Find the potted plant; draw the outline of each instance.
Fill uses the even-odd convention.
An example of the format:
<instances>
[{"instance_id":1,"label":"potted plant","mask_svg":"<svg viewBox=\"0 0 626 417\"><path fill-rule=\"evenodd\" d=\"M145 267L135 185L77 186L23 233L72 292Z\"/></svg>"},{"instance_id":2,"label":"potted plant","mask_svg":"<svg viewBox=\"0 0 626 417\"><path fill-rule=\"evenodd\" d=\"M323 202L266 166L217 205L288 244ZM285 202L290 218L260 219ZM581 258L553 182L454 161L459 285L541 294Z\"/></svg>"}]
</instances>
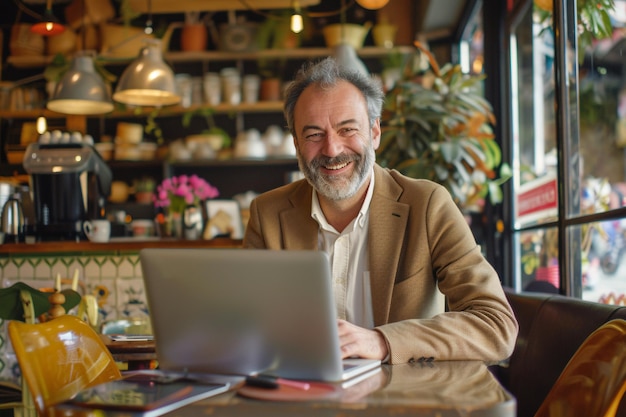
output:
<instances>
[{"instance_id":1,"label":"potted plant","mask_svg":"<svg viewBox=\"0 0 626 417\"><path fill-rule=\"evenodd\" d=\"M501 185L511 177L510 166L501 163L501 150L494 138L492 126L495 121L491 106L480 93L477 86L484 77L464 75L459 65L447 64L440 68L431 53L417 41L417 51L405 64L401 78L387 94L382 120L383 130L380 147L377 152L377 159L382 166L394 168L411 177L429 179L444 185L450 192L457 205L465 212L481 212L487 197L492 203L502 202ZM420 64L422 55L427 57L426 69Z\"/></svg>"},{"instance_id":2,"label":"potted plant","mask_svg":"<svg viewBox=\"0 0 626 417\"><path fill-rule=\"evenodd\" d=\"M214 110L209 107L198 107L183 114L182 121L183 127L190 127L192 118L199 117L205 121L207 128L203 130L198 134L191 135L186 137L186 141L197 141L209 144L214 151L217 152L224 148L230 147L231 143L231 138L225 130L216 125L213 116Z\"/></svg>"},{"instance_id":3,"label":"potted plant","mask_svg":"<svg viewBox=\"0 0 626 417\"><path fill-rule=\"evenodd\" d=\"M156 187L156 183L153 177L145 176L144 177L138 178L134 180L134 187L135 198L138 203L145 204L149 204L153 203L154 194Z\"/></svg>"},{"instance_id":4,"label":"potted plant","mask_svg":"<svg viewBox=\"0 0 626 417\"><path fill-rule=\"evenodd\" d=\"M298 47L301 41L301 34L296 34L291 31L289 27L289 18L291 15L289 10L283 10L271 18L266 19L259 27L255 37L257 49L261 51L283 49L289 49ZM261 76L260 95L260 99L264 101L277 101L281 99L281 86L285 68L286 62L285 58L266 57L261 54L257 61L257 72Z\"/></svg>"},{"instance_id":5,"label":"potted plant","mask_svg":"<svg viewBox=\"0 0 626 417\"><path fill-rule=\"evenodd\" d=\"M161 236L183 237L183 214L188 207L193 207L197 210L201 210L201 205L208 199L218 198L219 194L219 190L205 180L194 174L190 176L185 175L175 176L171 178L166 178L157 186L154 201L155 208L160 212L155 219L159 227L159 232Z\"/></svg>"},{"instance_id":6,"label":"potted plant","mask_svg":"<svg viewBox=\"0 0 626 417\"><path fill-rule=\"evenodd\" d=\"M615 9L615 0L578 0L576 3L577 15L579 16L577 32L578 36L578 60L582 63L588 47L592 45L594 40L598 40L612 37L613 30L610 13ZM552 0L534 0L535 11L538 17L539 22L547 27L552 27L551 21L553 14L553 4Z\"/></svg>"}]
</instances>

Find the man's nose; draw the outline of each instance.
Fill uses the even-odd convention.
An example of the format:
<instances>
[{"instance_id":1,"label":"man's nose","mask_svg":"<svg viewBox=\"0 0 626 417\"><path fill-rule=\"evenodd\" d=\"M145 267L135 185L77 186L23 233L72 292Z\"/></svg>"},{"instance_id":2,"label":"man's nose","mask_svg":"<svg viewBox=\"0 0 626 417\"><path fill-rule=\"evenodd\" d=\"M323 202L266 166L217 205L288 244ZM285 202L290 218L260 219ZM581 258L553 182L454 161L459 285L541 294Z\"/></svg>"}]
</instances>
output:
<instances>
[{"instance_id":1,"label":"man's nose","mask_svg":"<svg viewBox=\"0 0 626 417\"><path fill-rule=\"evenodd\" d=\"M325 156L332 157L339 155L343 151L343 146L341 138L337 133L329 133L324 140L323 145L322 151Z\"/></svg>"}]
</instances>

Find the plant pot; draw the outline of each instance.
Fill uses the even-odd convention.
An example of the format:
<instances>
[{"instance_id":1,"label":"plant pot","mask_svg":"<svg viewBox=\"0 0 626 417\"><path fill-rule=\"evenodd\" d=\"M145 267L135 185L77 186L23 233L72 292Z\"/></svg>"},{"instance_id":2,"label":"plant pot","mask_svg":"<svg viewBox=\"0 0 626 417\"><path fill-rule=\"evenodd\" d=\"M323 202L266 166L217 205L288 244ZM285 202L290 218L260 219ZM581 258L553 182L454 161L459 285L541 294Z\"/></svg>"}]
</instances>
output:
<instances>
[{"instance_id":1,"label":"plant pot","mask_svg":"<svg viewBox=\"0 0 626 417\"><path fill-rule=\"evenodd\" d=\"M323 28L323 33L327 47L331 48L341 43L346 43L350 45L355 49L360 49L363 45L370 28L370 25L345 24L332 24Z\"/></svg>"},{"instance_id":2,"label":"plant pot","mask_svg":"<svg viewBox=\"0 0 626 417\"><path fill-rule=\"evenodd\" d=\"M372 33L375 45L379 47L391 48L394 46L396 33L397 31L397 26L389 24L378 24L373 27Z\"/></svg>"},{"instance_id":3,"label":"plant pot","mask_svg":"<svg viewBox=\"0 0 626 417\"><path fill-rule=\"evenodd\" d=\"M266 78L261 81L260 88L260 100L265 101L279 101L281 98L281 80L278 78Z\"/></svg>"},{"instance_id":4,"label":"plant pot","mask_svg":"<svg viewBox=\"0 0 626 417\"><path fill-rule=\"evenodd\" d=\"M144 204L151 204L153 203L153 199L154 193L150 191L141 191L135 193L135 199L137 203Z\"/></svg>"},{"instance_id":5,"label":"plant pot","mask_svg":"<svg viewBox=\"0 0 626 417\"><path fill-rule=\"evenodd\" d=\"M203 51L207 48L208 38L208 32L206 26L202 23L195 24L185 24L182 26L181 37L181 51Z\"/></svg>"}]
</instances>

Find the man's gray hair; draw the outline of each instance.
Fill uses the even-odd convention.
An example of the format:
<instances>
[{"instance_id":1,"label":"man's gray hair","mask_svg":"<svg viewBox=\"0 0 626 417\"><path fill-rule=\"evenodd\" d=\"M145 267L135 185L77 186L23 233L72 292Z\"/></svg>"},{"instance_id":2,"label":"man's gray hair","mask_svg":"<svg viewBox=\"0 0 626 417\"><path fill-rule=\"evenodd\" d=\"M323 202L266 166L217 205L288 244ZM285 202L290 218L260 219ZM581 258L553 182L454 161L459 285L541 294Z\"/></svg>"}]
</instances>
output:
<instances>
[{"instance_id":1,"label":"man's gray hair","mask_svg":"<svg viewBox=\"0 0 626 417\"><path fill-rule=\"evenodd\" d=\"M309 62L304 64L285 92L284 113L288 128L294 137L297 137L294 124L294 110L299 97L306 88L311 85L316 85L322 88L327 88L335 86L341 81L349 82L360 90L366 100L368 112L368 118L371 126L381 115L384 99L384 95L380 81L368 75L338 65L332 57L328 57L317 63Z\"/></svg>"}]
</instances>

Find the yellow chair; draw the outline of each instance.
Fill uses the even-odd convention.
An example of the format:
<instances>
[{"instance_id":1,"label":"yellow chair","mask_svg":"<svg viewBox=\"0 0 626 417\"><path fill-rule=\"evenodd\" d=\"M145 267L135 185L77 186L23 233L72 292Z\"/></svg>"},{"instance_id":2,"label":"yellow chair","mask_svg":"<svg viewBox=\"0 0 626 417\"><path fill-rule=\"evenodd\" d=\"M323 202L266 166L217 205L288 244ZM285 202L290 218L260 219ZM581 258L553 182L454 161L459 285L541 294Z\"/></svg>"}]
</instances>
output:
<instances>
[{"instance_id":1,"label":"yellow chair","mask_svg":"<svg viewBox=\"0 0 626 417\"><path fill-rule=\"evenodd\" d=\"M49 407L72 397L81 390L103 382L121 378L121 374L112 356L99 336L88 324L74 316L65 315L43 323L30 324L12 320L8 324L9 336L24 378L33 398L39 416L47 416Z\"/></svg>"},{"instance_id":2,"label":"yellow chair","mask_svg":"<svg viewBox=\"0 0 626 417\"><path fill-rule=\"evenodd\" d=\"M550 391L534 417L588 416L601 417L614 417L626 390L626 320L617 319L606 323L589 335L570 360Z\"/></svg>"}]
</instances>

